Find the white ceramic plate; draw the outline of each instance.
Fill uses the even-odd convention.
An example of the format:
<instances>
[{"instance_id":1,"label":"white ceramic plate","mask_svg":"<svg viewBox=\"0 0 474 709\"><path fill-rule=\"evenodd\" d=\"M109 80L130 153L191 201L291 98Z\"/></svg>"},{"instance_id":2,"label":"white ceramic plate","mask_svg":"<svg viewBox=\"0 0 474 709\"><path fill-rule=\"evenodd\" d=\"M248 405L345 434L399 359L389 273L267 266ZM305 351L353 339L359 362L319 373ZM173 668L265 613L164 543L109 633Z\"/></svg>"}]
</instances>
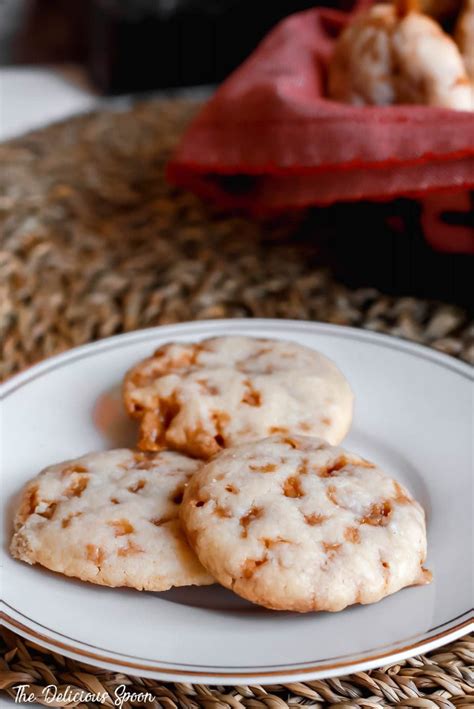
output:
<instances>
[{"instance_id":1,"label":"white ceramic plate","mask_svg":"<svg viewBox=\"0 0 474 709\"><path fill-rule=\"evenodd\" d=\"M166 680L223 684L276 683L337 675L382 665L436 647L467 632L472 621L472 463L471 457L472 391L469 367L434 351L395 339L348 328L301 322L269 320L233 320L192 323L140 331L76 349L40 364L8 382L3 389L3 578L4 620L7 626L44 646L83 661L124 672ZM196 340L215 335L236 333L294 340L319 350L334 360L348 377L356 395L355 423L344 445L377 462L409 487L427 511L429 554L427 566L435 573L430 586L406 589L374 605L352 607L340 613L298 614L273 612L254 606L220 587L179 589L160 594L103 588L79 582L11 559L7 552L13 505L23 483L46 465L96 449L133 444L135 431L122 412L117 386L127 368L168 340Z\"/></svg>"}]
</instances>

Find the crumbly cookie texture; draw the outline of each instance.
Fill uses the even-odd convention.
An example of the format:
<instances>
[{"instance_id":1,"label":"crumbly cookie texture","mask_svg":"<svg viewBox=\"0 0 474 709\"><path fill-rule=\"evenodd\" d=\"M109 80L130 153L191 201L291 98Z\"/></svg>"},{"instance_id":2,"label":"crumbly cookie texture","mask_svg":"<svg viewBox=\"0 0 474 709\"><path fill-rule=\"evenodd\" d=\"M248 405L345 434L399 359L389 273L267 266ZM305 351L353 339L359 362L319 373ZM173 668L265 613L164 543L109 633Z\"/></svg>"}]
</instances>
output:
<instances>
[{"instance_id":1,"label":"crumbly cookie texture","mask_svg":"<svg viewBox=\"0 0 474 709\"><path fill-rule=\"evenodd\" d=\"M140 363L127 373L124 384L124 398L128 412L140 420L141 430L140 447L145 450L158 450L168 447L205 459L230 446L280 433L297 433L319 436L333 444L339 443L347 433L352 419L353 397L349 384L335 365L320 353L293 342L245 337L228 336L209 339L199 343L170 343L159 348L153 356Z\"/></svg>"},{"instance_id":2,"label":"crumbly cookie texture","mask_svg":"<svg viewBox=\"0 0 474 709\"><path fill-rule=\"evenodd\" d=\"M386 476L378 467L358 456L314 438L277 436L224 451L197 472L186 490L180 514L187 537L202 563L219 582L249 600L272 609L299 611L339 611L352 604L373 603L406 586L428 583L432 575L422 567L426 556L426 535L424 510L399 483Z\"/></svg>"},{"instance_id":3,"label":"crumbly cookie texture","mask_svg":"<svg viewBox=\"0 0 474 709\"><path fill-rule=\"evenodd\" d=\"M94 453L47 468L29 483L24 490L15 520L15 530L10 549L13 556L31 564L39 563L51 570L86 581L109 586L128 586L139 590L162 591L174 586L211 584L214 580L200 564L184 537L178 513L186 484L199 465L196 461L170 451L154 454L120 449L99 453Z\"/></svg>"}]
</instances>

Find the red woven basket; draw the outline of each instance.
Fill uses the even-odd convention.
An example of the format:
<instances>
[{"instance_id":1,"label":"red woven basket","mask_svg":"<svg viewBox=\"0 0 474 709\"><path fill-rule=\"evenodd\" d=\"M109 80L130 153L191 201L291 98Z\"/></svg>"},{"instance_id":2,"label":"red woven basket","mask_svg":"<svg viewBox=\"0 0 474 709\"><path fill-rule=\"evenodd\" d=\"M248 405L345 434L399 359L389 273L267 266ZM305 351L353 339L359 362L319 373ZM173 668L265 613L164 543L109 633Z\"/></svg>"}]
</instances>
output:
<instances>
[{"instance_id":1,"label":"red woven basket","mask_svg":"<svg viewBox=\"0 0 474 709\"><path fill-rule=\"evenodd\" d=\"M328 62L337 36L351 18L351 14L319 8L289 16L275 27L245 62L225 81L191 124L168 167L169 180L225 207L242 209L259 214L353 200L388 200L400 196L420 198L436 196L426 202L425 227L433 227L444 204L451 210L463 212L470 209L469 190L474 189L474 113L414 105L392 106L353 106L332 101L325 97L325 80ZM472 250L473 232L468 226L459 226L456 230L450 228L446 244L443 234L432 229L436 246L453 250Z\"/></svg>"}]
</instances>

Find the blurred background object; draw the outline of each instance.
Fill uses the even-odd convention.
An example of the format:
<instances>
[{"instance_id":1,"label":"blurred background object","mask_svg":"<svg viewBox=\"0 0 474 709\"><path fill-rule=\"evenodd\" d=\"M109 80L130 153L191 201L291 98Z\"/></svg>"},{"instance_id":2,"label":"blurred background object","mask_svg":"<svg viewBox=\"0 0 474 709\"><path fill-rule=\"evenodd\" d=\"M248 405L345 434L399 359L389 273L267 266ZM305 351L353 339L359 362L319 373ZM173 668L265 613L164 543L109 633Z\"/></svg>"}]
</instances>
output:
<instances>
[{"instance_id":1,"label":"blurred background object","mask_svg":"<svg viewBox=\"0 0 474 709\"><path fill-rule=\"evenodd\" d=\"M353 4L350 0L281 0L270 3L241 0L0 0L0 141L70 116L97 108L129 108L146 93L156 97L187 97L200 100L207 98L215 86L248 56L267 30L288 14L319 4L334 5L344 9ZM307 239L318 243L321 257L341 280L353 287L375 286L387 292L440 298L467 304L472 302L472 259L457 251L468 251L473 239L473 199L466 193L461 204L442 205L436 196L422 203L403 198L393 203L340 203L325 209L316 208L300 214ZM433 10L448 7L460 0L429 0ZM230 175L228 179L242 189L240 176Z\"/></svg>"},{"instance_id":2,"label":"blurred background object","mask_svg":"<svg viewBox=\"0 0 474 709\"><path fill-rule=\"evenodd\" d=\"M246 0L0 0L0 61L2 65L77 63L86 68L92 82L104 94L134 93L163 88L215 83L226 77L255 47L259 41L274 24L287 15L319 4L344 6L351 5L350 1L316 3L312 0L275 0L271 3Z\"/></svg>"},{"instance_id":3,"label":"blurred background object","mask_svg":"<svg viewBox=\"0 0 474 709\"><path fill-rule=\"evenodd\" d=\"M75 0L0 0L0 61L2 65L19 64L36 64L84 61L86 50L87 40L84 30L86 26L88 10L88 1L82 2Z\"/></svg>"},{"instance_id":4,"label":"blurred background object","mask_svg":"<svg viewBox=\"0 0 474 709\"><path fill-rule=\"evenodd\" d=\"M46 66L37 65L33 66L5 67L0 69L0 141L16 136L33 129L38 128L71 115L93 109L99 101L87 79L85 72L76 64L59 64Z\"/></svg>"},{"instance_id":5,"label":"blurred background object","mask_svg":"<svg viewBox=\"0 0 474 709\"><path fill-rule=\"evenodd\" d=\"M277 0L271 3L255 3L248 0L0 0L0 141L104 104L103 97L128 95L127 102L136 94L151 93L169 96L178 91L186 97L206 98L211 86L225 78L254 48L272 25L287 14L315 5L311 0ZM205 85L205 90L192 90Z\"/></svg>"},{"instance_id":6,"label":"blurred background object","mask_svg":"<svg viewBox=\"0 0 474 709\"><path fill-rule=\"evenodd\" d=\"M23 24L26 12L27 0L0 0L0 64L4 65L13 60L15 55L15 50L14 46L18 30Z\"/></svg>"}]
</instances>

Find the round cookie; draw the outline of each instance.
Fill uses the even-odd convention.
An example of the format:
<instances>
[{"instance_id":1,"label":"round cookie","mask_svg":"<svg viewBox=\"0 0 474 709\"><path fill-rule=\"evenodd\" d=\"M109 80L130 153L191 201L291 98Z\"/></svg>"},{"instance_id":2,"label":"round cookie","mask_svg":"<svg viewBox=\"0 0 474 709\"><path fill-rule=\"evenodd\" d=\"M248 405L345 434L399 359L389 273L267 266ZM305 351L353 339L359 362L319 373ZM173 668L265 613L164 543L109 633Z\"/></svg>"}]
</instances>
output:
<instances>
[{"instance_id":1,"label":"round cookie","mask_svg":"<svg viewBox=\"0 0 474 709\"><path fill-rule=\"evenodd\" d=\"M178 513L185 485L198 466L197 462L173 452L151 454L120 449L99 453L94 453L47 468L29 483L24 490L15 520L15 530L10 549L13 556L31 564L38 563L54 571L86 581L109 586L128 586L139 590L162 591L174 586L211 584L214 580L203 568L188 545L181 528Z\"/></svg>"},{"instance_id":2,"label":"round cookie","mask_svg":"<svg viewBox=\"0 0 474 709\"><path fill-rule=\"evenodd\" d=\"M186 490L180 514L186 535L202 563L219 582L249 600L272 609L299 611L338 611L354 603L373 603L406 586L428 582L431 574L423 569L426 553L426 533L423 509L404 488L366 460L314 438L277 436L223 451L196 473Z\"/></svg>"},{"instance_id":3,"label":"round cookie","mask_svg":"<svg viewBox=\"0 0 474 709\"><path fill-rule=\"evenodd\" d=\"M168 447L205 459L230 446L280 433L302 433L321 437L333 444L340 442L347 433L352 419L353 397L349 384L334 364L320 353L296 343L275 340L228 336L209 339L199 343L170 343L159 348L154 355L135 366L126 376L124 386L125 405L129 413L140 421L140 447L145 450L158 450Z\"/></svg>"}]
</instances>

